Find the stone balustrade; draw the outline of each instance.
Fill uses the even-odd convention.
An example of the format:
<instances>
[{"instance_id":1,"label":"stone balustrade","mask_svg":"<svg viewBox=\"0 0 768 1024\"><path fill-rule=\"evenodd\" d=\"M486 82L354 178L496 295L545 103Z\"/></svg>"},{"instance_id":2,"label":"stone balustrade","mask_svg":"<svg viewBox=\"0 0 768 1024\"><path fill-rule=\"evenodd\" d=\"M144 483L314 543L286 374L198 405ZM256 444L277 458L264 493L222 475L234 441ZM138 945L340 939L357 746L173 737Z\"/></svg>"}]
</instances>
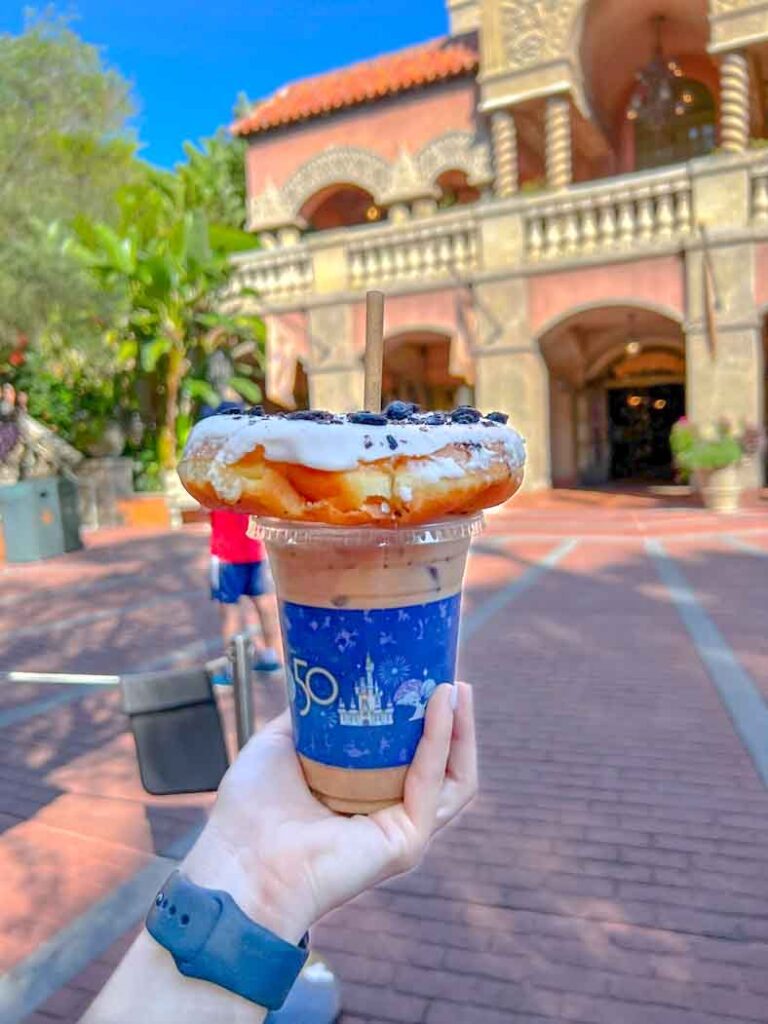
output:
<instances>
[{"instance_id":1,"label":"stone balustrade","mask_svg":"<svg viewBox=\"0 0 768 1024\"><path fill-rule=\"evenodd\" d=\"M348 284L352 290L394 281L417 280L448 277L479 267L478 227L473 213L455 215L442 214L403 226L395 225L356 232L347 247Z\"/></svg>"},{"instance_id":2,"label":"stone balustrade","mask_svg":"<svg viewBox=\"0 0 768 1024\"><path fill-rule=\"evenodd\" d=\"M581 256L595 252L663 243L690 234L693 230L691 181L686 166L666 171L654 171L601 182L575 186L564 192L544 198L526 200L523 209L525 257L532 262Z\"/></svg>"},{"instance_id":3,"label":"stone balustrade","mask_svg":"<svg viewBox=\"0 0 768 1024\"><path fill-rule=\"evenodd\" d=\"M751 218L754 224L763 225L768 223L768 153L764 161L751 169Z\"/></svg>"},{"instance_id":4,"label":"stone balustrade","mask_svg":"<svg viewBox=\"0 0 768 1024\"><path fill-rule=\"evenodd\" d=\"M285 309L308 295L363 291L371 287L446 280L495 268L490 238L506 240L505 266L510 269L549 262L576 263L589 256L608 259L623 252L669 247L696 233L696 219L706 220L708 197L697 176L713 181L717 189L732 187L712 175L720 172L710 160L701 160L689 164L586 183L529 197L522 193L492 202L447 210L402 222L360 226L313 234L296 243L237 255L234 259L241 269L234 291L246 286L259 294L265 302ZM768 224L768 154L762 151L724 160L721 167L726 177L734 173L743 175L746 218L751 226Z\"/></svg>"},{"instance_id":5,"label":"stone balustrade","mask_svg":"<svg viewBox=\"0 0 768 1024\"><path fill-rule=\"evenodd\" d=\"M238 287L251 289L261 296L279 300L285 300L312 292L314 282L314 271L311 253L303 243L286 247L259 250L244 253L233 258L239 268Z\"/></svg>"}]
</instances>

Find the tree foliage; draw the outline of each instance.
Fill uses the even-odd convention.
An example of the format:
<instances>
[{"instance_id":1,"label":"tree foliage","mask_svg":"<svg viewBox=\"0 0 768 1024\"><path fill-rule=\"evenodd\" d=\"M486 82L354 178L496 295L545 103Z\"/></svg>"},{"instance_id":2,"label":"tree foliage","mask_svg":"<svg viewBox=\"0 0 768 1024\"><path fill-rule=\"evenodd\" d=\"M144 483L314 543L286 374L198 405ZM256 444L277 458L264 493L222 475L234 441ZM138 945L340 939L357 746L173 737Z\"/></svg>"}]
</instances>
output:
<instances>
[{"instance_id":1,"label":"tree foliage","mask_svg":"<svg viewBox=\"0 0 768 1024\"><path fill-rule=\"evenodd\" d=\"M196 145L185 143L186 159L171 174L140 162L128 125L132 107L128 83L106 65L97 49L80 40L67 21L50 12L31 18L21 36L0 36L0 371L29 393L29 408L75 444L87 448L111 418L125 425L140 412L145 426L146 463L171 469L196 405L236 392L249 401L258 401L264 325L254 317L227 311L225 297L233 270L228 254L257 244L244 230L245 196L243 144L222 131Z\"/></svg>"},{"instance_id":2,"label":"tree foliage","mask_svg":"<svg viewBox=\"0 0 768 1024\"><path fill-rule=\"evenodd\" d=\"M67 227L77 214L110 221L115 215L114 189L133 174L135 144L126 126L132 110L128 84L116 73L105 66L97 49L80 40L65 20L48 13L31 18L21 36L0 35L0 357L16 344L20 335L34 340L53 324L59 324L84 344L89 335L87 318L105 310L88 277L66 252Z\"/></svg>"},{"instance_id":3,"label":"tree foliage","mask_svg":"<svg viewBox=\"0 0 768 1024\"><path fill-rule=\"evenodd\" d=\"M162 469L174 468L178 444L183 439L194 402L216 403L220 398L209 380L209 361L214 352L226 353L228 368L226 385L251 402L260 399L260 391L253 377L261 367L263 324L256 316L226 311L225 291L233 272L228 251L216 243L217 236L203 207L189 205L187 184L181 176L148 169L141 181L122 189L119 195L120 216L116 225L80 218L77 222L78 243L72 247L82 265L103 290L114 297L119 312L104 329L104 345L117 348L122 365L127 366L150 396L151 414L158 427L158 455ZM240 243L253 240L230 228Z\"/></svg>"},{"instance_id":4,"label":"tree foliage","mask_svg":"<svg viewBox=\"0 0 768 1024\"><path fill-rule=\"evenodd\" d=\"M184 151L188 161L177 165L176 170L183 184L185 204L190 207L203 209L210 222L224 227L243 228L245 222L246 196L244 167L245 163L245 145L243 141L230 136L222 129L215 136L201 140L199 147L190 142L184 142Z\"/></svg>"}]
</instances>

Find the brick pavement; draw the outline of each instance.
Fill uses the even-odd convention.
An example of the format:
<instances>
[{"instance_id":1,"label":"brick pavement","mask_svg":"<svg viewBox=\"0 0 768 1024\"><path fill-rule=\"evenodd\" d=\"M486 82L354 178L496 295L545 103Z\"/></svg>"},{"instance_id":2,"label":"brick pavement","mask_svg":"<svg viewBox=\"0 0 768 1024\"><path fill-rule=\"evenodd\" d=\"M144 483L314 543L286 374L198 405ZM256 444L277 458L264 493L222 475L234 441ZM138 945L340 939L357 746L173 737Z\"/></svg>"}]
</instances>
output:
<instances>
[{"instance_id":1,"label":"brick pavement","mask_svg":"<svg viewBox=\"0 0 768 1024\"><path fill-rule=\"evenodd\" d=\"M768 552L768 520L760 504L728 520L642 498L570 492L495 515L469 566L465 621L477 621L462 651L462 674L476 682L483 792L470 810L435 842L423 867L338 911L317 929L316 940L344 984L345 1024L548 1024L719 1024L768 1021L768 792L734 729L643 543L659 534L700 604L766 696L768 644L762 623L768 564L757 552L734 546L729 538ZM0 760L0 865L14 895L0 953L9 968L170 846L204 814L207 798L152 799L142 792L114 692L91 693L4 728ZM0 574L0 668L51 669L61 663L87 671L120 672L140 657L150 660L215 636L216 624L204 596L204 537L193 530L173 535L113 537L76 556ZM37 1022L74 1022L118 962L130 935L103 951L26 1020ZM514 600L486 619L481 611L566 538L583 539ZM0 712L61 694L62 687L0 687ZM279 705L275 690L259 695L262 714ZM67 630L50 628L58 617L71 621Z\"/></svg>"}]
</instances>

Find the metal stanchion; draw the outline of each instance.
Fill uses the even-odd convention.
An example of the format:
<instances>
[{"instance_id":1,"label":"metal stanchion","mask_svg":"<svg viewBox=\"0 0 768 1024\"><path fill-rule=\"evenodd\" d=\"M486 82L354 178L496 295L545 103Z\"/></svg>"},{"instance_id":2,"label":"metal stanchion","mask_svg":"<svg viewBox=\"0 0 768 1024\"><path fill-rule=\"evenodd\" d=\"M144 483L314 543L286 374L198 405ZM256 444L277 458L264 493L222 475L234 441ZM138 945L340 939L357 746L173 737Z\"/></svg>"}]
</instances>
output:
<instances>
[{"instance_id":1,"label":"metal stanchion","mask_svg":"<svg viewBox=\"0 0 768 1024\"><path fill-rule=\"evenodd\" d=\"M249 635L241 633L235 636L232 642L229 653L232 671L237 739L238 749L242 749L253 734L253 702L252 679L253 648Z\"/></svg>"},{"instance_id":2,"label":"metal stanchion","mask_svg":"<svg viewBox=\"0 0 768 1024\"><path fill-rule=\"evenodd\" d=\"M341 1012L340 987L338 981L322 959L312 954L310 961L302 972L282 1008L269 1014L266 1019L267 1024L334 1024ZM253 671L253 644L248 634L239 634L234 639L228 654L232 669L234 706L238 749L242 749L254 732ZM20 683L69 684L85 690L89 684L96 689L119 685L121 677L110 675L88 675L69 673L39 673L12 672L0 674L0 680ZM209 672L215 663L209 663Z\"/></svg>"}]
</instances>

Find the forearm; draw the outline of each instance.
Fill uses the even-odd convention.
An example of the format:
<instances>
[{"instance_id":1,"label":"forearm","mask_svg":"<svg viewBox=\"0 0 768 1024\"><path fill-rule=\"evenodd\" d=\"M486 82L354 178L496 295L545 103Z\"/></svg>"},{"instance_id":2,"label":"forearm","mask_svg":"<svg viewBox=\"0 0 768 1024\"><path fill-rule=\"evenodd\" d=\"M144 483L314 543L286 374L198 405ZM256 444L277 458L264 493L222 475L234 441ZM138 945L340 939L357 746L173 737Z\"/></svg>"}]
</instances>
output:
<instances>
[{"instance_id":1,"label":"forearm","mask_svg":"<svg viewBox=\"0 0 768 1024\"><path fill-rule=\"evenodd\" d=\"M142 931L110 980L82 1019L81 1024L131 1024L140 1020L144 1024L171 1024L177 1022L192 1024L259 1024L266 1018L266 1011L242 998L212 984L183 976L178 970L169 952L156 943L146 931Z\"/></svg>"},{"instance_id":2,"label":"forearm","mask_svg":"<svg viewBox=\"0 0 768 1024\"><path fill-rule=\"evenodd\" d=\"M100 995L80 1024L166 1024L209 1024L258 1024L266 1017L266 1010L212 983L186 977L179 972L170 953L143 930ZM271 897L273 892L262 874L243 872L210 823L180 868L187 877L199 885L228 892L246 914L289 942L297 944L309 925Z\"/></svg>"}]
</instances>

